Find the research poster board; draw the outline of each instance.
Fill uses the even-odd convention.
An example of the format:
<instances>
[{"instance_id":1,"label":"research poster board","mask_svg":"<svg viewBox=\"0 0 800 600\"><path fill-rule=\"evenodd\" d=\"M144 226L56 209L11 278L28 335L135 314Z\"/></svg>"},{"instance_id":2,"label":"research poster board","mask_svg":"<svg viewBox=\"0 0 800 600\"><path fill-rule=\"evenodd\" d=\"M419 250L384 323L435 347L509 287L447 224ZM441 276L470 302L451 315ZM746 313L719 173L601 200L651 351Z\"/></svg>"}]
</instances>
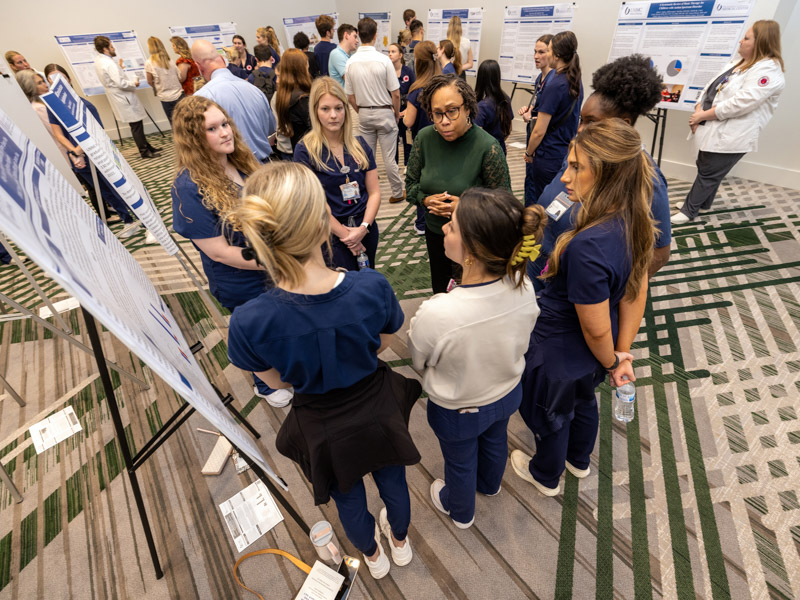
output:
<instances>
[{"instance_id":1,"label":"research poster board","mask_svg":"<svg viewBox=\"0 0 800 600\"><path fill-rule=\"evenodd\" d=\"M537 39L543 35L572 29L575 3L563 3L552 5L522 6L505 6L499 61L502 80L522 84L533 84L539 73L535 66L534 57L534 49Z\"/></svg>"},{"instance_id":2,"label":"research poster board","mask_svg":"<svg viewBox=\"0 0 800 600\"><path fill-rule=\"evenodd\" d=\"M116 52L116 59L123 59L123 70L130 75L138 77L140 81L139 89L149 88L144 69L146 59L134 30L127 31L72 35L58 35L54 37L75 75L84 95L89 96L105 95L104 87L95 72L94 59L97 54L94 45L94 39L98 36L106 36L111 40Z\"/></svg>"},{"instance_id":3,"label":"research poster board","mask_svg":"<svg viewBox=\"0 0 800 600\"><path fill-rule=\"evenodd\" d=\"M479 63L479 52L481 36L481 29L483 18L483 8L470 8L468 9L429 9L428 14L428 21L425 30L425 39L433 41L437 46L440 40L446 39L449 21L454 16L458 16L462 23L462 36L470 39L474 62L473 67L465 72L475 77Z\"/></svg>"},{"instance_id":4,"label":"research poster board","mask_svg":"<svg viewBox=\"0 0 800 600\"><path fill-rule=\"evenodd\" d=\"M375 46L377 50L387 55L389 46L394 41L391 37L391 12L359 12L359 20L368 17L376 21L377 25L377 32Z\"/></svg>"},{"instance_id":5,"label":"research poster board","mask_svg":"<svg viewBox=\"0 0 800 600\"><path fill-rule=\"evenodd\" d=\"M302 31L307 35L310 41L309 51L313 51L315 45L321 40L314 21L321 15L313 15L297 17L289 17L283 18L283 23L288 47L293 47L293 39L295 34ZM336 31L339 25L338 18L338 13L334 12L330 13L323 13L334 18L334 34L332 40L333 43L337 43Z\"/></svg>"},{"instance_id":6,"label":"research poster board","mask_svg":"<svg viewBox=\"0 0 800 600\"><path fill-rule=\"evenodd\" d=\"M608 62L623 56L639 53L650 57L653 64L663 78L662 100L656 107L692 111L702 90L731 59L738 49L738 43L744 33L755 0L699 0L668 2L622 2Z\"/></svg>"},{"instance_id":7,"label":"research poster board","mask_svg":"<svg viewBox=\"0 0 800 600\"><path fill-rule=\"evenodd\" d=\"M229 47L233 45L233 37L236 33L236 23L232 22L225 23L190 26L169 26L170 37L175 36L181 37L186 41L190 48L195 41L200 40L206 40L212 43L218 51L222 51L224 47Z\"/></svg>"},{"instance_id":8,"label":"research poster board","mask_svg":"<svg viewBox=\"0 0 800 600\"><path fill-rule=\"evenodd\" d=\"M70 294L114 335L234 444L247 454L285 490L285 485L270 468L255 443L233 419L218 397L193 355L174 318L139 264L43 154L26 138L4 111L0 111L0 217L0 230L50 277Z\"/></svg>"},{"instance_id":9,"label":"research poster board","mask_svg":"<svg viewBox=\"0 0 800 600\"><path fill-rule=\"evenodd\" d=\"M74 139L78 140L81 147L95 166L115 188L129 207L169 255L177 255L178 247L170 236L156 207L143 184L99 123L87 109L74 90L59 73L55 79L48 93L41 96L41 100L44 102Z\"/></svg>"}]
</instances>

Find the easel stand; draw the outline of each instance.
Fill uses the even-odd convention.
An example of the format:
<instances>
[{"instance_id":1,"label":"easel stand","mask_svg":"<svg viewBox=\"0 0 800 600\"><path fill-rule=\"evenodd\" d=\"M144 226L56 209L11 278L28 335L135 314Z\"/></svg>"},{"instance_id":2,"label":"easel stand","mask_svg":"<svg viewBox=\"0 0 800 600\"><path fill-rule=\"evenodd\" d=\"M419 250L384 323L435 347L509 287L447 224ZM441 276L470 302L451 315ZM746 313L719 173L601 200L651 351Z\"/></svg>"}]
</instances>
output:
<instances>
[{"instance_id":1,"label":"easel stand","mask_svg":"<svg viewBox=\"0 0 800 600\"><path fill-rule=\"evenodd\" d=\"M517 82L513 82L512 92L510 96L510 102L513 101L514 93L519 89L529 93L531 96L535 95L535 90L528 87L524 87L523 84L518 84Z\"/></svg>"},{"instance_id":2,"label":"easel stand","mask_svg":"<svg viewBox=\"0 0 800 600\"><path fill-rule=\"evenodd\" d=\"M661 166L662 157L667 117L667 109L662 108L658 108L655 113L648 113L645 116L654 123L654 129L653 136L650 155L655 159L658 166ZM655 152L657 140L658 140L658 152L657 157Z\"/></svg>"},{"instance_id":3,"label":"easel stand","mask_svg":"<svg viewBox=\"0 0 800 600\"><path fill-rule=\"evenodd\" d=\"M121 149L124 145L124 142L122 136L121 138L121 133L119 125L115 115L114 116L116 131L117 129L118 138L117 140ZM154 126L162 137L162 139L165 135L163 131L159 128L157 124L148 111L144 109L146 114L151 121Z\"/></svg>"},{"instance_id":4,"label":"easel stand","mask_svg":"<svg viewBox=\"0 0 800 600\"><path fill-rule=\"evenodd\" d=\"M186 402L135 455L131 453L124 430L113 387L105 361L102 345L95 320L91 314L82 307L85 323L100 374L101 381L105 391L109 410L131 484L131 488L140 518L157 579L161 579L163 574L154 541L136 472L146 461L194 412L194 408ZM267 475L244 452L239 453L298 525L307 535L311 529L277 489ZM248 422L231 404L233 398L229 395L221 400L232 413L256 438L261 437ZM192 349L194 353L203 346L196 343Z\"/></svg>"}]
</instances>

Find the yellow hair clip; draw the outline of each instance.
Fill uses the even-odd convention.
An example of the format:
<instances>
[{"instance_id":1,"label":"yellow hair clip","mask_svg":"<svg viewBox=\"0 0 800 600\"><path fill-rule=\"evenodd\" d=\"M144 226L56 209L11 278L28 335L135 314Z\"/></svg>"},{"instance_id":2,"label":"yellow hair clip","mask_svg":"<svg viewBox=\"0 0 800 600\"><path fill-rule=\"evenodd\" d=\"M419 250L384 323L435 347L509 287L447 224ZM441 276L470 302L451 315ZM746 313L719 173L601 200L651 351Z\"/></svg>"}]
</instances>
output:
<instances>
[{"instance_id":1,"label":"yellow hair clip","mask_svg":"<svg viewBox=\"0 0 800 600\"><path fill-rule=\"evenodd\" d=\"M511 261L511 265L515 266L523 262L526 258L532 261L539 257L541 244L533 245L531 244L536 241L534 235L529 235L524 238L523 244L520 249Z\"/></svg>"}]
</instances>

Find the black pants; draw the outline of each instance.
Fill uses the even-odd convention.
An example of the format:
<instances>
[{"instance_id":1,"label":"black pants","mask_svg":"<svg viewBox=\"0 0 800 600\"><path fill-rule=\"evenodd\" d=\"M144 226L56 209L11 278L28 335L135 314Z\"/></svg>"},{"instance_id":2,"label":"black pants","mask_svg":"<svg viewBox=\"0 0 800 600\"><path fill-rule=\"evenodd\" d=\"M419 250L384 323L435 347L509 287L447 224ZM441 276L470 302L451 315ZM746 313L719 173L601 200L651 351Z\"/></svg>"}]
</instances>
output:
<instances>
[{"instance_id":1,"label":"black pants","mask_svg":"<svg viewBox=\"0 0 800 600\"><path fill-rule=\"evenodd\" d=\"M170 125L172 125L172 115L176 106L179 101L185 97L183 93L179 98L173 101L161 101L161 104Z\"/></svg>"},{"instance_id":2,"label":"black pants","mask_svg":"<svg viewBox=\"0 0 800 600\"><path fill-rule=\"evenodd\" d=\"M143 119L138 121L129 123L132 136L140 154L144 153L149 147L144 132Z\"/></svg>"},{"instance_id":3,"label":"black pants","mask_svg":"<svg viewBox=\"0 0 800 600\"><path fill-rule=\"evenodd\" d=\"M687 196L681 212L693 220L701 210L707 210L711 207L719 187L723 179L735 165L746 153L720 153L699 151L696 162L697 168L697 176Z\"/></svg>"},{"instance_id":4,"label":"black pants","mask_svg":"<svg viewBox=\"0 0 800 600\"><path fill-rule=\"evenodd\" d=\"M444 236L441 234L434 233L426 229L425 237L428 252L432 287L434 294L446 292L448 284L455 275L455 267L458 266L445 255L444 246Z\"/></svg>"}]
</instances>

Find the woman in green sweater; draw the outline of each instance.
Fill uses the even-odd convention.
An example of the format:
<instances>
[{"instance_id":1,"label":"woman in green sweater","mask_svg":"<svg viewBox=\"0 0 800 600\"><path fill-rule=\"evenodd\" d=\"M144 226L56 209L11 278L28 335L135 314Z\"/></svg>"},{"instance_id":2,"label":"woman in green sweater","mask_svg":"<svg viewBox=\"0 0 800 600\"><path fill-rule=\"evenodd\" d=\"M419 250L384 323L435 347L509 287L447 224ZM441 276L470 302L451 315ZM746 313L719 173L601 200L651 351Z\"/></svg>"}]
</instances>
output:
<instances>
[{"instance_id":1,"label":"woman in green sweater","mask_svg":"<svg viewBox=\"0 0 800 600\"><path fill-rule=\"evenodd\" d=\"M474 92L464 80L452 76L440 75L432 78L419 98L422 108L429 113L433 125L422 129L415 138L406 173L407 200L426 209L426 242L429 258L433 293L446 292L453 273L454 264L445 254L442 226L449 221L461 194L470 187L501 188L511 191L508 168L504 153L496 139L479 127L474 127L471 120L477 115L477 100Z\"/></svg>"}]
</instances>

